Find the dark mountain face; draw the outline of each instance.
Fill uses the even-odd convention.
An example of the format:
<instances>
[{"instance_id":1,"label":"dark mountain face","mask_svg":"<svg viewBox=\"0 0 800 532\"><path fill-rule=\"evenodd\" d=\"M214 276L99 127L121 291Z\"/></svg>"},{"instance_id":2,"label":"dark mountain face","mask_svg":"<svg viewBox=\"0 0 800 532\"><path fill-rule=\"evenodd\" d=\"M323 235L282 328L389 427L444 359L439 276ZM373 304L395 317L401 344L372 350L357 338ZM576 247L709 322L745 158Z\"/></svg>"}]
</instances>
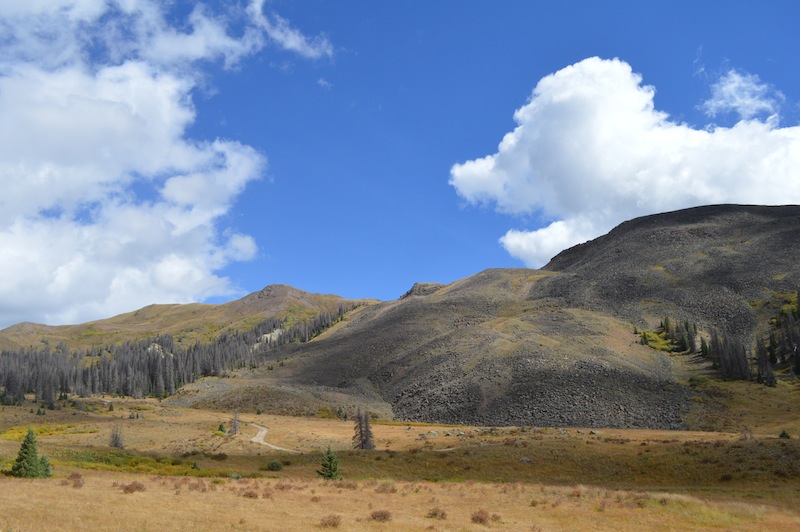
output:
<instances>
[{"instance_id":1,"label":"dark mountain face","mask_svg":"<svg viewBox=\"0 0 800 532\"><path fill-rule=\"evenodd\" d=\"M800 206L784 206L776 207L720 205L694 208L636 219L622 224L605 236L567 250L555 257L544 269L561 273L537 285L530 296L534 298L554 298L565 305L605 311L632 323L644 325L665 315L697 322L705 326L728 331L748 341L767 325L764 319L785 294L800 288Z\"/></svg>"},{"instance_id":2,"label":"dark mountain face","mask_svg":"<svg viewBox=\"0 0 800 532\"><path fill-rule=\"evenodd\" d=\"M632 326L654 328L663 316L698 323L705 331L712 327L731 331L743 339L751 339L772 315L783 294L800 287L800 207L711 206L640 218L623 224L605 236L561 253L542 270L489 270L447 286L418 285L399 300L361 309L343 326L307 345L290 347L293 369L285 375L301 383L314 383L377 395L392 406L398 418L429 421L505 425L684 427L683 416L690 408L693 391L679 384L689 377L681 361L637 343Z\"/></svg>"}]
</instances>

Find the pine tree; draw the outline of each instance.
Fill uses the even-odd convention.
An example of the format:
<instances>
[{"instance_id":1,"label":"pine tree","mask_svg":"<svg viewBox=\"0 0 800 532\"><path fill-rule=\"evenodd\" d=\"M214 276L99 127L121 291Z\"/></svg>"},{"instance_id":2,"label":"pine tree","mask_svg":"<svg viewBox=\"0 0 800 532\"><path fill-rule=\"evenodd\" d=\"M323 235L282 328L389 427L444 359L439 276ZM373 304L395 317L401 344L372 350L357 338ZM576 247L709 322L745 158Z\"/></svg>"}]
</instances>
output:
<instances>
[{"instance_id":1,"label":"pine tree","mask_svg":"<svg viewBox=\"0 0 800 532\"><path fill-rule=\"evenodd\" d=\"M709 358L710 356L710 349L708 344L705 339L706 338L701 338L701 353L704 358Z\"/></svg>"},{"instance_id":2,"label":"pine tree","mask_svg":"<svg viewBox=\"0 0 800 532\"><path fill-rule=\"evenodd\" d=\"M340 480L342 477L339 471L339 461L336 455L332 451L329 446L323 457L321 469L316 472L324 479L329 480Z\"/></svg>"},{"instance_id":3,"label":"pine tree","mask_svg":"<svg viewBox=\"0 0 800 532\"><path fill-rule=\"evenodd\" d=\"M31 478L46 478L51 476L51 470L49 462L47 458L38 456L37 444L33 430L29 428L28 432L23 442L14 465L12 466L11 475L16 477Z\"/></svg>"}]
</instances>

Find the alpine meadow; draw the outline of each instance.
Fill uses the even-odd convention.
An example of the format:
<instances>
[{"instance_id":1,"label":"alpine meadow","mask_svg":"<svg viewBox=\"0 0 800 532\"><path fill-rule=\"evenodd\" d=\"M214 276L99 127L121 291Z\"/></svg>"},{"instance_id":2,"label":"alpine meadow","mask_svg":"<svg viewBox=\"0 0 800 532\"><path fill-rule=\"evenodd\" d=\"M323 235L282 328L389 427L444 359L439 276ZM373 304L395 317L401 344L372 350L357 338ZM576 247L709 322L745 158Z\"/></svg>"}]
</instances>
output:
<instances>
[{"instance_id":1,"label":"alpine meadow","mask_svg":"<svg viewBox=\"0 0 800 532\"><path fill-rule=\"evenodd\" d=\"M0 530L528 530L800 530L800 62L800 4L786 0L719 2L413 2L238 0L226 3L152 0L8 1L0 5L0 428Z\"/></svg>"}]
</instances>

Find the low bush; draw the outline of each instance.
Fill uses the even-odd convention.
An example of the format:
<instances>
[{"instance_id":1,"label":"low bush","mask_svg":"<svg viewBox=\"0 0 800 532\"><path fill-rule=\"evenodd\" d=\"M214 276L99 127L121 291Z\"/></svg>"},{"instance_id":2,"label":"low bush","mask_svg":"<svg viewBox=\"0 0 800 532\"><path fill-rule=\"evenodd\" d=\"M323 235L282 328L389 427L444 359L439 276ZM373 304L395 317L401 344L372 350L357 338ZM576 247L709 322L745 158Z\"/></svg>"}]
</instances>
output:
<instances>
[{"instance_id":1,"label":"low bush","mask_svg":"<svg viewBox=\"0 0 800 532\"><path fill-rule=\"evenodd\" d=\"M491 518L489 513L485 509L480 509L473 513L471 517L471 521L477 524L488 525Z\"/></svg>"},{"instance_id":2,"label":"low bush","mask_svg":"<svg viewBox=\"0 0 800 532\"><path fill-rule=\"evenodd\" d=\"M430 509L426 516L428 518L443 520L447 518L447 513L441 508L437 507Z\"/></svg>"},{"instance_id":3,"label":"low bush","mask_svg":"<svg viewBox=\"0 0 800 532\"><path fill-rule=\"evenodd\" d=\"M375 510L370 515L370 519L374 521L383 522L387 522L391 520L391 513L387 510Z\"/></svg>"},{"instance_id":4,"label":"low bush","mask_svg":"<svg viewBox=\"0 0 800 532\"><path fill-rule=\"evenodd\" d=\"M123 493L130 494L136 492L145 491L145 485L138 481L132 481L131 483L121 485Z\"/></svg>"},{"instance_id":5,"label":"low bush","mask_svg":"<svg viewBox=\"0 0 800 532\"><path fill-rule=\"evenodd\" d=\"M320 526L324 528L337 528L341 523L342 519L340 515L330 514L330 515L323 517L320 522Z\"/></svg>"},{"instance_id":6,"label":"low bush","mask_svg":"<svg viewBox=\"0 0 800 532\"><path fill-rule=\"evenodd\" d=\"M278 460L270 460L266 465L266 470L271 471L280 471L283 469L284 465L282 461Z\"/></svg>"}]
</instances>

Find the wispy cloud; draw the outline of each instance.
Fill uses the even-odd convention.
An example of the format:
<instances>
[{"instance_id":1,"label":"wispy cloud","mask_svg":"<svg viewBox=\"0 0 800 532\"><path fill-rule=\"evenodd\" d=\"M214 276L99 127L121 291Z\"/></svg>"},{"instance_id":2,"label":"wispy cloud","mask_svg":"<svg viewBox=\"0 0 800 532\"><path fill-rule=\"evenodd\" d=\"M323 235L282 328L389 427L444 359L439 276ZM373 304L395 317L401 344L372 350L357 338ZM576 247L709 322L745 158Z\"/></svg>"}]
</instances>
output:
<instances>
[{"instance_id":1,"label":"wispy cloud","mask_svg":"<svg viewBox=\"0 0 800 532\"><path fill-rule=\"evenodd\" d=\"M746 120L760 116L773 117L779 113L781 104L785 101L784 95L779 91L772 89L769 85L762 83L758 76L739 72L732 68L711 86L711 97L702 104L703 109L709 117L714 117L731 112L737 113L740 118Z\"/></svg>"},{"instance_id":2,"label":"wispy cloud","mask_svg":"<svg viewBox=\"0 0 800 532\"><path fill-rule=\"evenodd\" d=\"M263 48L273 37L248 10L217 15L197 6L185 20L175 20L158 1L55 0L48 2L5 2L0 5L0 156L0 259L0 326L23 320L63 323L102 317L155 302L186 302L233 292L229 280L215 273L233 261L248 260L258 251L254 239L222 225L223 217L248 184L264 175L267 159L251 147L232 140L190 138L186 132L197 116L191 96L206 62L218 61L229 67ZM302 33L291 30L296 39L302 41ZM288 21L280 22L288 33Z\"/></svg>"},{"instance_id":3,"label":"wispy cloud","mask_svg":"<svg viewBox=\"0 0 800 532\"><path fill-rule=\"evenodd\" d=\"M257 25L265 31L271 39L285 49L294 52L311 59L318 59L324 57L333 57L334 51L332 44L324 34L313 37L309 37L292 27L289 22L276 13L272 13L268 16L264 12L264 6L265 0L253 0L248 9Z\"/></svg>"},{"instance_id":4,"label":"wispy cloud","mask_svg":"<svg viewBox=\"0 0 800 532\"><path fill-rule=\"evenodd\" d=\"M539 80L528 102L513 114L518 127L505 135L494 154L452 166L450 183L468 203L493 205L498 211L519 215L537 214L550 221L548 226L533 230L511 230L499 240L509 253L534 268L542 265L563 249L601 235L628 218L703 204L724 202L773 204L800 203L800 127L777 127L778 93L762 85L756 77L730 72L714 84L708 109L717 112L734 109L743 119L731 127L711 127L699 130L673 120L654 106L655 87L642 85L642 79L625 61L589 58ZM753 119L761 115L770 115L766 121Z\"/></svg>"}]
</instances>

